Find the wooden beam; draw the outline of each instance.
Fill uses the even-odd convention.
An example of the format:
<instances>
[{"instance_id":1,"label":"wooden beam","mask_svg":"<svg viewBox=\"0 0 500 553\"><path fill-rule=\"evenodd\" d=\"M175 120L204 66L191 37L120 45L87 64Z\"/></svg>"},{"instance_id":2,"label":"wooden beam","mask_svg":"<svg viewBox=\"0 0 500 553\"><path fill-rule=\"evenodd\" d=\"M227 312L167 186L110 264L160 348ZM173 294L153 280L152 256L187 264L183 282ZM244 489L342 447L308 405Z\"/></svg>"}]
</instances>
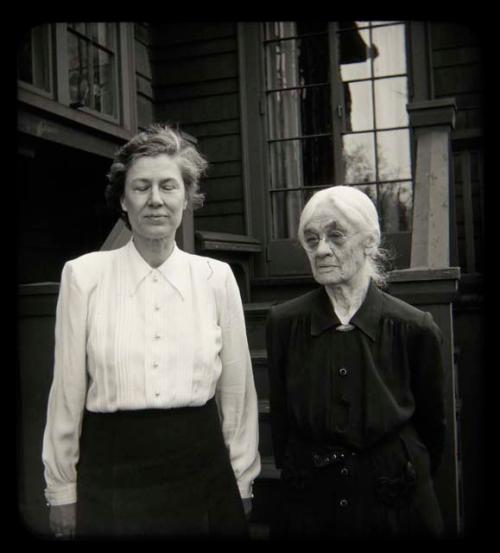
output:
<instances>
[{"instance_id":1,"label":"wooden beam","mask_svg":"<svg viewBox=\"0 0 500 553\"><path fill-rule=\"evenodd\" d=\"M450 256L450 234L449 230L450 212L450 131L454 124L456 107L454 99L442 99L423 102L417 102L408 105L410 124L414 129L416 140L416 170L413 209L413 222L411 256L411 267L421 267L440 268L449 266Z\"/></svg>"}]
</instances>

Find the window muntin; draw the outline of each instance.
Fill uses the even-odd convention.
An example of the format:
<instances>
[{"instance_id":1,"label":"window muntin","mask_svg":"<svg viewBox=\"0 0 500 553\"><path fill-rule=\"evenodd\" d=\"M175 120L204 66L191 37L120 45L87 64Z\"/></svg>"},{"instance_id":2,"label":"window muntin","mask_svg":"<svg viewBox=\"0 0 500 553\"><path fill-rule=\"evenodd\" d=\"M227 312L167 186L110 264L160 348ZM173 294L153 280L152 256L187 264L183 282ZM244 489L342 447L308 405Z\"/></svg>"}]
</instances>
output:
<instances>
[{"instance_id":1,"label":"window muntin","mask_svg":"<svg viewBox=\"0 0 500 553\"><path fill-rule=\"evenodd\" d=\"M52 92L53 85L52 80L51 51L51 28L49 24L44 24L31 28L25 35L19 45L18 52L18 78L23 82L48 93Z\"/></svg>"},{"instance_id":2,"label":"window muntin","mask_svg":"<svg viewBox=\"0 0 500 553\"><path fill-rule=\"evenodd\" d=\"M264 42L267 148L270 170L269 183L272 229L272 239L295 238L302 207L315 190L335 184L348 184L358 187L368 194L377 206L384 232L405 232L411 230L412 184L409 123L406 108L408 101L408 70L406 60L405 25L399 22L339 22L335 27L338 60L339 64L337 75L330 76L331 59L329 27L325 22L273 22L264 24ZM334 151L342 151L344 173L342 182L335 182L335 167L342 160L334 159ZM332 106L332 88L337 79L342 91L341 106ZM342 123L337 114L343 114L341 133L334 134L334 126ZM341 144L335 148L335 136L340 136Z\"/></svg>"},{"instance_id":3,"label":"window muntin","mask_svg":"<svg viewBox=\"0 0 500 553\"><path fill-rule=\"evenodd\" d=\"M332 183L334 174L330 80L329 40L327 22L273 22L264 24L265 80L268 149L272 220L272 233L275 238L285 238L296 235L298 224L298 216L304 204L306 190L310 187L318 188Z\"/></svg>"},{"instance_id":4,"label":"window muntin","mask_svg":"<svg viewBox=\"0 0 500 553\"><path fill-rule=\"evenodd\" d=\"M371 195L377 205L383 232L402 232L411 231L412 183L409 121L406 107L408 102L408 71L406 57L405 26L397 22L355 22L349 26L338 25L337 42L339 48L340 70L344 95L343 105L345 122L343 137L343 155L346 171L345 180L346 184L373 183L377 191ZM354 54L354 44L358 48L359 62ZM358 32L357 45L353 35Z\"/></svg>"},{"instance_id":5,"label":"window muntin","mask_svg":"<svg viewBox=\"0 0 500 553\"><path fill-rule=\"evenodd\" d=\"M117 57L117 50L116 23L68 23L68 75L70 98L70 104L74 107L80 107L84 106L100 113L116 118L118 114Z\"/></svg>"}]
</instances>

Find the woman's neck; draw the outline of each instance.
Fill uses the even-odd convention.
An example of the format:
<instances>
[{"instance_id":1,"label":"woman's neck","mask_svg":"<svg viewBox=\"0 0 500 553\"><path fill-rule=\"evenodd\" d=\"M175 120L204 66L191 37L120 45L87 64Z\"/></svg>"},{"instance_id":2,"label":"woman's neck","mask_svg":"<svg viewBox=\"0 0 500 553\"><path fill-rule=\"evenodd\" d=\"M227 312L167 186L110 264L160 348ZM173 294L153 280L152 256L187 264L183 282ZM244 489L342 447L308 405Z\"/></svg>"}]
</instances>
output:
<instances>
[{"instance_id":1,"label":"woman's neck","mask_svg":"<svg viewBox=\"0 0 500 553\"><path fill-rule=\"evenodd\" d=\"M336 284L327 284L325 287L335 312L343 324L348 324L352 317L362 304L366 296L370 282L370 276L366 271L361 271L347 282Z\"/></svg>"},{"instance_id":2,"label":"woman's neck","mask_svg":"<svg viewBox=\"0 0 500 553\"><path fill-rule=\"evenodd\" d=\"M135 247L143 258L151 267L156 268L163 264L173 251L175 242L173 238L148 239L134 235L133 239Z\"/></svg>"}]
</instances>

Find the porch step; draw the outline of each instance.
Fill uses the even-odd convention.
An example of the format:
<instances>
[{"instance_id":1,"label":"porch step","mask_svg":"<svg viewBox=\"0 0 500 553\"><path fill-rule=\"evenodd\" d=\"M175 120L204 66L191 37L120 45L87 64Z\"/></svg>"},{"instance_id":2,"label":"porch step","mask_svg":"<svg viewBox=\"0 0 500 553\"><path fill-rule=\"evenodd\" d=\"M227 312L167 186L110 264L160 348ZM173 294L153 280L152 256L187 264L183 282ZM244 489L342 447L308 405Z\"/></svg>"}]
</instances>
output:
<instances>
[{"instance_id":1,"label":"porch step","mask_svg":"<svg viewBox=\"0 0 500 553\"><path fill-rule=\"evenodd\" d=\"M251 350L260 351L264 351L266 346L265 343L265 331L266 321L270 308L276 302L253 302L251 303L243 303L244 310L248 343Z\"/></svg>"}]
</instances>

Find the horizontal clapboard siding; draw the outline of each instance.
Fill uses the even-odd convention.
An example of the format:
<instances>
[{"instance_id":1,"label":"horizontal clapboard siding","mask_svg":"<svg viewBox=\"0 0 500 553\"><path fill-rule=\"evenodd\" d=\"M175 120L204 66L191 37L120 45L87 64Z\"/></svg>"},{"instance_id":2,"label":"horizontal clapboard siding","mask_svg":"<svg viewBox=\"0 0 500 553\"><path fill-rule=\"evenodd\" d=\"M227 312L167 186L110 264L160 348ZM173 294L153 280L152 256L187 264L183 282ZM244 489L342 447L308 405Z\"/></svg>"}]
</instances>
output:
<instances>
[{"instance_id":1,"label":"horizontal clapboard siding","mask_svg":"<svg viewBox=\"0 0 500 553\"><path fill-rule=\"evenodd\" d=\"M434 98L449 97L455 97L457 104L457 110L455 130L459 133L465 130L478 129L482 128L484 80L480 39L476 29L463 23L433 22L431 26L431 53L433 88Z\"/></svg>"},{"instance_id":2,"label":"horizontal clapboard siding","mask_svg":"<svg viewBox=\"0 0 500 553\"><path fill-rule=\"evenodd\" d=\"M149 24L144 23L134 23L134 39L136 80L137 102L137 123L139 128L143 129L149 125L154 121L154 108L151 65L149 56L150 36Z\"/></svg>"},{"instance_id":3,"label":"horizontal clapboard siding","mask_svg":"<svg viewBox=\"0 0 500 553\"><path fill-rule=\"evenodd\" d=\"M210 164L208 172L201 184L201 191L206 195L205 206L195 212L195 229L245 234L240 117L238 52L236 23L224 22L184 22L180 24L156 24L152 25L150 55L153 77L153 92L155 100L155 116L157 120L180 125L182 129L197 138L200 151L206 156Z\"/></svg>"}]
</instances>

